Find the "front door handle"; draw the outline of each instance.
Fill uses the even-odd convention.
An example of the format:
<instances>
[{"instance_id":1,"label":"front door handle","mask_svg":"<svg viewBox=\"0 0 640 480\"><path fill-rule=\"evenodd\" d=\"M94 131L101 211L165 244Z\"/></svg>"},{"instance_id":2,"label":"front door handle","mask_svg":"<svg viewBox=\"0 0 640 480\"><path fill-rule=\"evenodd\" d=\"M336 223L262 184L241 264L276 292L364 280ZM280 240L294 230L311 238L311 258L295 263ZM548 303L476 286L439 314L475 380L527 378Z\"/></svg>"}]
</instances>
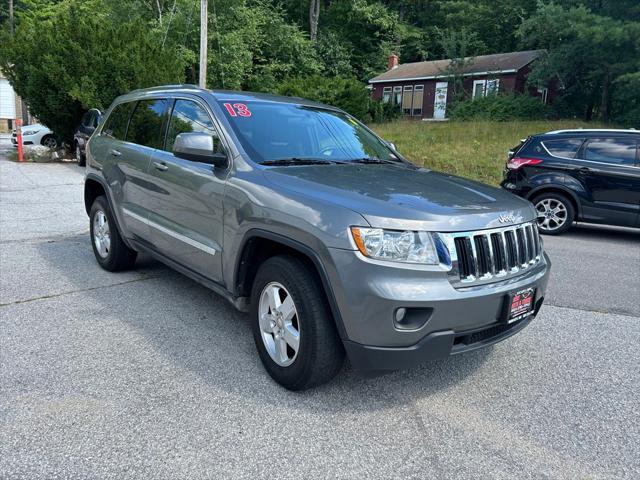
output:
<instances>
[{"instance_id":1,"label":"front door handle","mask_svg":"<svg viewBox=\"0 0 640 480\"><path fill-rule=\"evenodd\" d=\"M113 149L112 148L109 152L112 156L117 157L121 156L121 152L117 150Z\"/></svg>"},{"instance_id":2,"label":"front door handle","mask_svg":"<svg viewBox=\"0 0 640 480\"><path fill-rule=\"evenodd\" d=\"M153 166L158 170L161 171L165 171L169 168L165 162L153 162Z\"/></svg>"}]
</instances>

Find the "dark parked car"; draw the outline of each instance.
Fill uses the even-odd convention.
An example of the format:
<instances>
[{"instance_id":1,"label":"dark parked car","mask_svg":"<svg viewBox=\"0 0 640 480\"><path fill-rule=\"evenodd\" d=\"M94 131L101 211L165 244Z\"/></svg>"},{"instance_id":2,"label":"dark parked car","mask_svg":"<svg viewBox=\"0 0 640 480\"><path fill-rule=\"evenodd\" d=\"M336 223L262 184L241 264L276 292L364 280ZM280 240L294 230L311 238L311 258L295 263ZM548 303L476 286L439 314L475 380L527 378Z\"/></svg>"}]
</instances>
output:
<instances>
[{"instance_id":1,"label":"dark parked car","mask_svg":"<svg viewBox=\"0 0 640 480\"><path fill-rule=\"evenodd\" d=\"M533 205L498 188L414 166L359 121L339 109L300 99L247 92L209 91L190 86L169 86L136 91L116 99L88 144L84 205L90 218L90 233L96 260L106 271L122 270L133 266L138 252L146 252L224 296L239 310L250 311L250 321L259 355L270 376L289 389L299 390L327 381L339 371L346 353L354 370L379 371L409 367L422 361L470 351L501 341L521 330L536 316L544 300L550 264L538 237Z\"/></svg>"},{"instance_id":2,"label":"dark parked car","mask_svg":"<svg viewBox=\"0 0 640 480\"><path fill-rule=\"evenodd\" d=\"M569 229L574 221L629 227L640 227L640 162L639 157L640 131L604 129L597 130L578 129L554 131L529 137L509 153L502 187L531 201L537 210L537 220L540 233L559 234Z\"/></svg>"},{"instance_id":3,"label":"dark parked car","mask_svg":"<svg viewBox=\"0 0 640 480\"><path fill-rule=\"evenodd\" d=\"M98 109L89 109L83 116L79 125L74 134L74 147L75 157L79 166L84 166L86 162L86 145L88 140L95 130L100 122L102 114Z\"/></svg>"}]
</instances>

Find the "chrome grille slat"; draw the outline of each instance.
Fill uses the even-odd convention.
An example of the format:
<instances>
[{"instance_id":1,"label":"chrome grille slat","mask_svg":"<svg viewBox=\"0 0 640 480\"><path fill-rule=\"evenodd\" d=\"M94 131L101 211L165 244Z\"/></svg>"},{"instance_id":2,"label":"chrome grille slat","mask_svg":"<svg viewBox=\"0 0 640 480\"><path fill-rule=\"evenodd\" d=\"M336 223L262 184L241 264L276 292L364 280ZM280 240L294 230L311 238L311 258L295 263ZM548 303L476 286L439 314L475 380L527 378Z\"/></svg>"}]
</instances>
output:
<instances>
[{"instance_id":1,"label":"chrome grille slat","mask_svg":"<svg viewBox=\"0 0 640 480\"><path fill-rule=\"evenodd\" d=\"M448 247L451 258L451 269L449 273L451 282L455 284L468 285L506 278L518 275L537 264L542 258L542 248L535 222L531 222L523 224L481 231L464 232L439 235Z\"/></svg>"}]
</instances>

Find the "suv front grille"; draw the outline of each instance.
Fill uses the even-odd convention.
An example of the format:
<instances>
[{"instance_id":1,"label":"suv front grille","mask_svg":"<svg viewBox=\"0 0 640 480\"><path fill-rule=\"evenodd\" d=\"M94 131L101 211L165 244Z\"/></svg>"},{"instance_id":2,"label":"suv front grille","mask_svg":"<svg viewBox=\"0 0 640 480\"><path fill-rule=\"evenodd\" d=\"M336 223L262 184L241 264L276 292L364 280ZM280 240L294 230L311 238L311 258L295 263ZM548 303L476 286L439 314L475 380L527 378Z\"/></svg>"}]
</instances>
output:
<instances>
[{"instance_id":1,"label":"suv front grille","mask_svg":"<svg viewBox=\"0 0 640 480\"><path fill-rule=\"evenodd\" d=\"M536 222L531 222L523 224L496 229L449 234L443 234L451 255L451 274L453 283L472 284L498 280L504 277L514 276L534 266L541 260L542 248Z\"/></svg>"}]
</instances>

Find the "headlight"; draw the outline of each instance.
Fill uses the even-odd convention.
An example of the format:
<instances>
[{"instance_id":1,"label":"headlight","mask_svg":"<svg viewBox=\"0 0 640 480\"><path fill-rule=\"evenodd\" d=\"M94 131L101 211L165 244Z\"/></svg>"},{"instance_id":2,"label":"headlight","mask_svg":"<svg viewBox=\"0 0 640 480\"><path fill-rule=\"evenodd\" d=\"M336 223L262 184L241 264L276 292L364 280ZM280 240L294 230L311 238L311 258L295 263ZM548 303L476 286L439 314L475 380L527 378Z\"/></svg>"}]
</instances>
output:
<instances>
[{"instance_id":1,"label":"headlight","mask_svg":"<svg viewBox=\"0 0 640 480\"><path fill-rule=\"evenodd\" d=\"M372 228L350 227L355 242L361 253L367 257L374 259L407 263L435 265L439 263L438 257L431 233L422 231L400 231Z\"/></svg>"},{"instance_id":2,"label":"headlight","mask_svg":"<svg viewBox=\"0 0 640 480\"><path fill-rule=\"evenodd\" d=\"M39 130L29 130L22 132L23 137L24 136L28 136L33 135L39 132L37 131Z\"/></svg>"}]
</instances>

